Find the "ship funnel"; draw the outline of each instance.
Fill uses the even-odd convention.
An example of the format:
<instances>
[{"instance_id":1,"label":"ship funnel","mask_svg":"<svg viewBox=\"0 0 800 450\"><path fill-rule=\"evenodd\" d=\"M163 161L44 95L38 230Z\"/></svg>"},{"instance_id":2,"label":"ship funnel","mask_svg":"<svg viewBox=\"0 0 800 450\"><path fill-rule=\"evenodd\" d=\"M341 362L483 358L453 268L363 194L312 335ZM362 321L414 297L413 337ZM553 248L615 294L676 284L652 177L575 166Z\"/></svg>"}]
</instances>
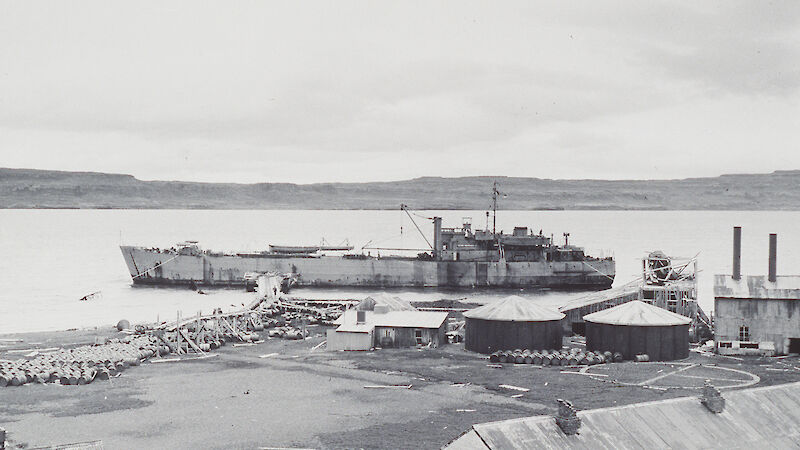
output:
<instances>
[{"instance_id":1,"label":"ship funnel","mask_svg":"<svg viewBox=\"0 0 800 450\"><path fill-rule=\"evenodd\" d=\"M777 275L777 263L776 259L777 249L777 235L773 233L769 235L769 265L768 280L775 283Z\"/></svg>"},{"instance_id":2,"label":"ship funnel","mask_svg":"<svg viewBox=\"0 0 800 450\"><path fill-rule=\"evenodd\" d=\"M741 226L736 226L733 230L733 267L732 278L735 280L741 280Z\"/></svg>"}]
</instances>

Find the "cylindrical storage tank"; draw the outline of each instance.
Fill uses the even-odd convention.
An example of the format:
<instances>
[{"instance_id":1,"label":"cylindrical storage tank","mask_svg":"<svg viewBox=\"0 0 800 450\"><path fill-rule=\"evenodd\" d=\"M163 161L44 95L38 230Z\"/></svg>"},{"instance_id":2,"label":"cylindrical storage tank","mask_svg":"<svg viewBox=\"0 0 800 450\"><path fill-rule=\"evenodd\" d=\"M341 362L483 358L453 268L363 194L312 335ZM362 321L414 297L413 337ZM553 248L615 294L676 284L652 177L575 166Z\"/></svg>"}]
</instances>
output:
<instances>
[{"instance_id":1,"label":"cylindrical storage tank","mask_svg":"<svg viewBox=\"0 0 800 450\"><path fill-rule=\"evenodd\" d=\"M640 354L647 354L651 361L668 361L686 358L689 354L689 336L688 329L692 319L637 300L584 316L586 324L586 347L588 351L620 353L625 360L631 360Z\"/></svg>"},{"instance_id":2,"label":"cylindrical storage tank","mask_svg":"<svg viewBox=\"0 0 800 450\"><path fill-rule=\"evenodd\" d=\"M465 349L486 354L501 350L528 349L560 349L562 345L562 335L563 331L561 322L565 315L537 304L533 301L516 296L511 296L465 312Z\"/></svg>"}]
</instances>

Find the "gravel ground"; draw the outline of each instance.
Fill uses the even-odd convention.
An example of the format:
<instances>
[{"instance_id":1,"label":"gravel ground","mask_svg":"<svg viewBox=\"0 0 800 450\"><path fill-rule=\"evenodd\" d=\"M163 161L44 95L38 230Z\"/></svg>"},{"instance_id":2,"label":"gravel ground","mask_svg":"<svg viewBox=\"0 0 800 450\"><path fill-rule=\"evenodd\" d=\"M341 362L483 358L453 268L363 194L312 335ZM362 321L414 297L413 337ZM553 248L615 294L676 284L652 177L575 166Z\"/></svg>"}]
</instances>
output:
<instances>
[{"instance_id":1,"label":"gravel ground","mask_svg":"<svg viewBox=\"0 0 800 450\"><path fill-rule=\"evenodd\" d=\"M657 390L619 384L560 372L575 369L506 365L501 369L487 367L488 361L480 355L464 351L462 344L427 350L382 350L371 352L329 352L310 349L323 340L323 327L311 327L312 337L304 341L269 340L255 346L223 347L208 359L157 364L147 363L126 370L120 377L83 386L35 385L0 389L0 423L8 431L12 449L101 439L107 448L243 448L274 447L355 448L439 448L476 423L555 412L555 398L567 398L581 410L698 394L696 389ZM693 353L686 362L719 365L758 374L760 386L800 380L797 357L778 360L769 358L732 359ZM24 339L20 344L0 340L0 360L21 357L7 350L93 343L95 336L114 337L118 333L105 329L1 336ZM624 362L613 370L634 374L644 366ZM366 389L365 385L410 385L411 389ZM526 392L501 388L500 383L530 389Z\"/></svg>"}]
</instances>

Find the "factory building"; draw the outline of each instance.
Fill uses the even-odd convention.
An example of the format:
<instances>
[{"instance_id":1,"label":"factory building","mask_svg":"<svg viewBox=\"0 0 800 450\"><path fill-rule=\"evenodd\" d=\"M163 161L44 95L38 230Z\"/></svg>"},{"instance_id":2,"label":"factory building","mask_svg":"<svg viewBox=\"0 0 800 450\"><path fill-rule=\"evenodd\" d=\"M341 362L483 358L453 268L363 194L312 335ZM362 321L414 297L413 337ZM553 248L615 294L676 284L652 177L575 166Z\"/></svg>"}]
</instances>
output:
<instances>
[{"instance_id":1,"label":"factory building","mask_svg":"<svg viewBox=\"0 0 800 450\"><path fill-rule=\"evenodd\" d=\"M562 337L563 331L561 321L566 315L517 296L510 296L500 300L465 312L465 349L481 353L491 353L498 350L527 349L560 349L562 345Z\"/></svg>"},{"instance_id":2,"label":"factory building","mask_svg":"<svg viewBox=\"0 0 800 450\"><path fill-rule=\"evenodd\" d=\"M714 291L715 299L715 316L714 327L717 350L720 354L761 354L768 355L777 354L800 353L800 276L777 276L777 237L774 233L769 236L769 263L767 276L741 276L741 227L734 227L733 275L715 275Z\"/></svg>"},{"instance_id":3,"label":"factory building","mask_svg":"<svg viewBox=\"0 0 800 450\"><path fill-rule=\"evenodd\" d=\"M689 325L692 319L643 302L636 300L585 316L586 330L586 346L589 351L606 351L621 353L625 359L632 359L637 355L647 354L652 361L667 361L689 357Z\"/></svg>"}]
</instances>

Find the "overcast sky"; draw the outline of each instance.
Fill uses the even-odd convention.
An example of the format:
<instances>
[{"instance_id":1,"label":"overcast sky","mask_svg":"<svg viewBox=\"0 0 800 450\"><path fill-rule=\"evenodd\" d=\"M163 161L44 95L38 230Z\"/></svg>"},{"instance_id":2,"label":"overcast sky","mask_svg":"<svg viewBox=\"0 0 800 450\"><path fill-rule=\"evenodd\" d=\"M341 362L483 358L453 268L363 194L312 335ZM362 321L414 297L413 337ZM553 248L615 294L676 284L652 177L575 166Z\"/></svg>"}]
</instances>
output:
<instances>
[{"instance_id":1,"label":"overcast sky","mask_svg":"<svg viewBox=\"0 0 800 450\"><path fill-rule=\"evenodd\" d=\"M69 1L0 0L0 166L129 173L143 179L255 182L294 182L395 180L423 176L507 175L547 178L676 178L800 168L800 2L735 1L603 2L331 1L327 2Z\"/></svg>"}]
</instances>

